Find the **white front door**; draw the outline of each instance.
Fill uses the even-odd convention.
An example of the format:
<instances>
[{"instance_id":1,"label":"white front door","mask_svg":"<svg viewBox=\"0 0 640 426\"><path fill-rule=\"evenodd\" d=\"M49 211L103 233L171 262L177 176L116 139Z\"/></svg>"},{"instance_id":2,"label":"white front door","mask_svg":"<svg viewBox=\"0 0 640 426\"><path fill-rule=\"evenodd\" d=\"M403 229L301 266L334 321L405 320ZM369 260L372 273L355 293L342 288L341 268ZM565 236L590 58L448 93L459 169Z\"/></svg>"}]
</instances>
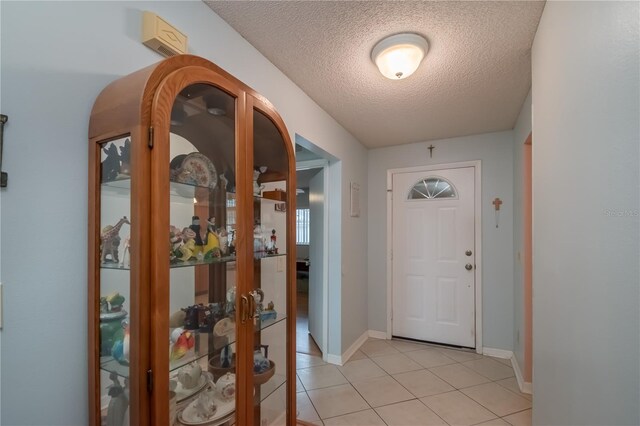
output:
<instances>
[{"instance_id":1,"label":"white front door","mask_svg":"<svg viewBox=\"0 0 640 426\"><path fill-rule=\"evenodd\" d=\"M475 348L475 255L474 238L475 173L474 167L418 171L392 174L392 332L394 336L467 347Z\"/></svg>"}]
</instances>

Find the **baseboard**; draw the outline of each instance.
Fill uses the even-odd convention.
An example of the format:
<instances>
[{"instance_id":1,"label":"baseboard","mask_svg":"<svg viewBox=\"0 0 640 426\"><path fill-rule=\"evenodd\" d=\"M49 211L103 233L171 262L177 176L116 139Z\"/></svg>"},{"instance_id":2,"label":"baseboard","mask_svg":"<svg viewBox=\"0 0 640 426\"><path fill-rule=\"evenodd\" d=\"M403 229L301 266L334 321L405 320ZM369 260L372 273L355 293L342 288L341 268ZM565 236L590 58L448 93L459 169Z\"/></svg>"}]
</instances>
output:
<instances>
[{"instance_id":1,"label":"baseboard","mask_svg":"<svg viewBox=\"0 0 640 426\"><path fill-rule=\"evenodd\" d=\"M327 358L327 362L333 364L341 366L348 361L351 356L365 343L369 336L369 332L367 329L347 350L340 355L336 355L328 354Z\"/></svg>"},{"instance_id":2,"label":"baseboard","mask_svg":"<svg viewBox=\"0 0 640 426\"><path fill-rule=\"evenodd\" d=\"M331 364L338 365L343 365L342 361L342 357L341 355L327 354L327 357L326 362Z\"/></svg>"},{"instance_id":3,"label":"baseboard","mask_svg":"<svg viewBox=\"0 0 640 426\"><path fill-rule=\"evenodd\" d=\"M328 354L326 361L331 364L340 365L340 366L344 365L362 345L366 342L369 337L379 339L386 339L386 332L377 331L373 330L366 330L347 350L340 355L336 355Z\"/></svg>"},{"instance_id":4,"label":"baseboard","mask_svg":"<svg viewBox=\"0 0 640 426\"><path fill-rule=\"evenodd\" d=\"M383 331L369 330L368 332L368 336L372 338L381 339L387 339L387 333Z\"/></svg>"},{"instance_id":5,"label":"baseboard","mask_svg":"<svg viewBox=\"0 0 640 426\"><path fill-rule=\"evenodd\" d=\"M532 382L525 382L516 357L514 355L511 359L512 366L521 392L529 394L532 394Z\"/></svg>"},{"instance_id":6,"label":"baseboard","mask_svg":"<svg viewBox=\"0 0 640 426\"><path fill-rule=\"evenodd\" d=\"M498 358L507 359L512 359L513 357L513 353L512 351L500 349L483 347L482 352L483 355L485 355Z\"/></svg>"}]
</instances>

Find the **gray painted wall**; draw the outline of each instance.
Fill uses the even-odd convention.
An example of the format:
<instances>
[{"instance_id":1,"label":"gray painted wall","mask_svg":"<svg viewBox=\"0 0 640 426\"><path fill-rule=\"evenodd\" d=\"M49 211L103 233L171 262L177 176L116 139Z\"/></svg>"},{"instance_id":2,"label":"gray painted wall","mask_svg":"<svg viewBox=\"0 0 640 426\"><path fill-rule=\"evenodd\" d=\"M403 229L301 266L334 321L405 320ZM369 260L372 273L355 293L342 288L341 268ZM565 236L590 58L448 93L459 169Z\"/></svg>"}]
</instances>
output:
<instances>
[{"instance_id":1,"label":"gray painted wall","mask_svg":"<svg viewBox=\"0 0 640 426\"><path fill-rule=\"evenodd\" d=\"M386 235L386 181L388 169L473 160L482 160L482 170L483 306L483 346L488 347L509 350L513 347L513 191L513 131L500 132L404 145L370 150L368 155L369 193L369 237L368 252L369 290L368 296L369 310L369 326L371 330L386 331L387 288ZM491 203L495 197L500 197L504 203L500 213L500 227L496 230L494 209ZM434 144L433 158L429 158L429 152L427 148L430 144Z\"/></svg>"},{"instance_id":2,"label":"gray painted wall","mask_svg":"<svg viewBox=\"0 0 640 426\"><path fill-rule=\"evenodd\" d=\"M639 217L640 95L639 36L639 2L547 2L534 42L532 55L533 143L533 340L533 386L534 390L533 423L539 425L640 425L640 333L639 284L640 278Z\"/></svg>"},{"instance_id":3,"label":"gray painted wall","mask_svg":"<svg viewBox=\"0 0 640 426\"><path fill-rule=\"evenodd\" d=\"M337 355L368 327L366 302L348 304L349 321L341 321L343 297L366 294L366 208L361 218L353 221L340 206L348 205L349 181L359 182L363 189L363 202L366 206L366 149L202 2L1 2L2 112L10 116L3 167L10 174L10 187L2 192L1 216L2 280L5 286L5 327L2 333L2 425L83 425L87 423L86 323L87 129L90 110L97 95L110 81L163 59L140 43L141 11L152 10L189 35L190 52L210 59L267 97L282 115L293 140L297 132L340 160L330 167L330 189L341 196L332 205L332 225L340 231L343 240L331 242L331 256L336 266L331 270L329 353Z\"/></svg>"},{"instance_id":4,"label":"gray painted wall","mask_svg":"<svg viewBox=\"0 0 640 426\"><path fill-rule=\"evenodd\" d=\"M514 258L514 338L514 354L521 369L524 369L524 292L523 257L524 253L523 238L523 175L523 160L524 144L531 130L531 91L523 104L513 132L514 138L513 163L513 179L514 191L513 196Z\"/></svg>"}]
</instances>

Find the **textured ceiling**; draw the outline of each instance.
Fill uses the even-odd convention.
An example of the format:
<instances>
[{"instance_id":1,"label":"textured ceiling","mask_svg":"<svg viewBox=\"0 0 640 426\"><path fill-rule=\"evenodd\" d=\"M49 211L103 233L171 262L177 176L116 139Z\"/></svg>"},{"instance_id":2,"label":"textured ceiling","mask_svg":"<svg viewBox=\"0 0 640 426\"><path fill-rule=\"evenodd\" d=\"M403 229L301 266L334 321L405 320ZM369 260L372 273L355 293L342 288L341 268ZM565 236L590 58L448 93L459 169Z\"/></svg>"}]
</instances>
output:
<instances>
[{"instance_id":1,"label":"textured ceiling","mask_svg":"<svg viewBox=\"0 0 640 426\"><path fill-rule=\"evenodd\" d=\"M526 2L515 1L493 2L325 1L206 1L208 5L368 148L512 129L531 84L530 49L544 5L542 1ZM411 77L396 81L388 80L380 74L370 58L371 49L381 38L401 32L413 32L423 35L429 41L429 51L420 68Z\"/></svg>"}]
</instances>

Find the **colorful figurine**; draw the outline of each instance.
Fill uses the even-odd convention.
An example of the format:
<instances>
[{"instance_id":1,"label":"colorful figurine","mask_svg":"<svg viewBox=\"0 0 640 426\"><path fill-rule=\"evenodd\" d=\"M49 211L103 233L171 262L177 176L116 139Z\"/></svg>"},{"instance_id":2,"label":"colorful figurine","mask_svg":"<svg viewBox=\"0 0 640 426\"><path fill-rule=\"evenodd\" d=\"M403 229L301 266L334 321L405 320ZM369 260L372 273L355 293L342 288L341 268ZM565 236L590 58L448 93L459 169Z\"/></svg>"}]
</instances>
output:
<instances>
[{"instance_id":1,"label":"colorful figurine","mask_svg":"<svg viewBox=\"0 0 640 426\"><path fill-rule=\"evenodd\" d=\"M181 254L180 260L187 261L193 257L195 253L196 249L196 233L192 229L188 228L184 228L182 232L182 236L184 244L179 247L179 250Z\"/></svg>"},{"instance_id":2,"label":"colorful figurine","mask_svg":"<svg viewBox=\"0 0 640 426\"><path fill-rule=\"evenodd\" d=\"M200 247L204 246L204 242L201 235L201 228L199 216L192 216L192 223L189 227L195 234L195 246Z\"/></svg>"},{"instance_id":3,"label":"colorful figurine","mask_svg":"<svg viewBox=\"0 0 640 426\"><path fill-rule=\"evenodd\" d=\"M202 248L202 253L204 253L204 258L208 259L221 257L221 252L220 247L219 236L216 230L215 223L215 217L210 217L207 221L207 232L205 240L205 244Z\"/></svg>"},{"instance_id":4,"label":"colorful figurine","mask_svg":"<svg viewBox=\"0 0 640 426\"><path fill-rule=\"evenodd\" d=\"M109 225L104 228L101 233L101 263L119 263L118 250L120 242L119 232L123 225L130 223L126 216L124 216L113 226ZM107 256L111 256L108 260Z\"/></svg>"},{"instance_id":5,"label":"colorful figurine","mask_svg":"<svg viewBox=\"0 0 640 426\"><path fill-rule=\"evenodd\" d=\"M111 350L111 354L115 360L124 365L129 365L129 356L130 338L129 325L127 320L124 320L120 323L123 330L123 338L115 341Z\"/></svg>"},{"instance_id":6,"label":"colorful figurine","mask_svg":"<svg viewBox=\"0 0 640 426\"><path fill-rule=\"evenodd\" d=\"M271 300L267 305L267 309L261 311L260 314L260 319L261 321L274 320L277 318L277 313L274 308L274 304Z\"/></svg>"},{"instance_id":7,"label":"colorful figurine","mask_svg":"<svg viewBox=\"0 0 640 426\"><path fill-rule=\"evenodd\" d=\"M177 360L181 358L191 349L195 346L195 340L194 336L192 332L187 330L182 332L175 342L173 344L171 349L170 360L173 361Z\"/></svg>"},{"instance_id":8,"label":"colorful figurine","mask_svg":"<svg viewBox=\"0 0 640 426\"><path fill-rule=\"evenodd\" d=\"M122 311L122 307L124 303L125 299L120 293L116 292L107 295L105 299L108 303L110 307L108 312L118 312Z\"/></svg>"},{"instance_id":9,"label":"colorful figurine","mask_svg":"<svg viewBox=\"0 0 640 426\"><path fill-rule=\"evenodd\" d=\"M278 249L276 246L277 237L276 234L276 230L272 228L272 231L269 244L267 248L267 254L273 255L278 254Z\"/></svg>"},{"instance_id":10,"label":"colorful figurine","mask_svg":"<svg viewBox=\"0 0 640 426\"><path fill-rule=\"evenodd\" d=\"M179 249L183 244L182 231L178 228L170 224L169 234L170 242L169 246L170 254L170 261L174 261L180 256L182 255Z\"/></svg>"}]
</instances>

